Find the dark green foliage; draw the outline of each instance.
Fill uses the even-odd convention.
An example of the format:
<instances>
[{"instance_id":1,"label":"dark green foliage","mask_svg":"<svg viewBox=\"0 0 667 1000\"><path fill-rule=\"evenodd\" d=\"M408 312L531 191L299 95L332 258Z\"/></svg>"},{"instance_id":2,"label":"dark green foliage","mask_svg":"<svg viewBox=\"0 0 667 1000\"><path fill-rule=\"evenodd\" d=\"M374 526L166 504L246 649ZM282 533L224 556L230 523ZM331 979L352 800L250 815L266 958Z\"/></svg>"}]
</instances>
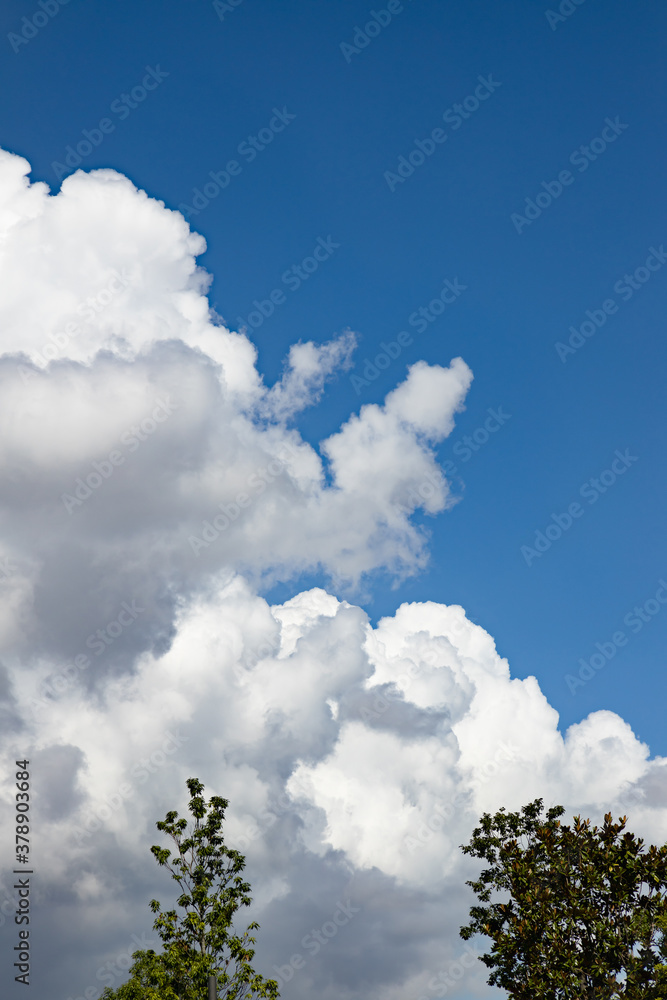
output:
<instances>
[{"instance_id":1,"label":"dark green foliage","mask_svg":"<svg viewBox=\"0 0 667 1000\"><path fill-rule=\"evenodd\" d=\"M202 796L205 787L194 777L186 782L191 795L189 810L195 820L192 827L174 811L168 812L164 821L157 822L157 829L171 837L176 851L154 845L151 850L159 864L167 868L181 890L176 905L181 909L163 912L157 899L149 904L156 915L154 926L163 943L163 951L143 950L134 953L130 980L115 991L106 988L101 1000L206 1000L208 973L216 974L219 997L228 1000L259 997L273 999L279 996L277 983L255 973L250 965L255 939L248 934L259 927L252 922L241 937L233 933L232 922L237 909L251 904L250 885L241 879L246 859L237 851L226 847L221 832L228 801L213 795L207 806Z\"/></svg>"},{"instance_id":2,"label":"dark green foliage","mask_svg":"<svg viewBox=\"0 0 667 1000\"><path fill-rule=\"evenodd\" d=\"M644 849L643 841L625 830L625 816L615 824L607 813L602 827L591 827L590 821L575 817L572 827L560 824L563 807L553 807L543 815L541 798L514 813L484 814L464 853L483 859L489 864L477 880L468 882L482 904L470 908L471 921L459 931L464 940L481 932L492 939L491 951L480 958L492 971L487 982L505 989L513 1000L614 1000L621 997L635 1000L665 1000L667 996L667 846Z\"/></svg>"}]
</instances>

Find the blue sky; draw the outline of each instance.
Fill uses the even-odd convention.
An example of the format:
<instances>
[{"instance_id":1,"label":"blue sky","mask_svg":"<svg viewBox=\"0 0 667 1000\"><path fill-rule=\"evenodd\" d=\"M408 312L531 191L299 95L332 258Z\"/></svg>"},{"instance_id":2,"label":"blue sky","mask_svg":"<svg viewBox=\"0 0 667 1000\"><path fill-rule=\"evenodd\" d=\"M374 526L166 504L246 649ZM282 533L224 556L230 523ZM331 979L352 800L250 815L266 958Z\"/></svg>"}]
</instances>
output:
<instances>
[{"instance_id":1,"label":"blue sky","mask_svg":"<svg viewBox=\"0 0 667 1000\"><path fill-rule=\"evenodd\" d=\"M234 6L197 0L71 1L24 43L15 38L39 7L30 0L5 0L3 11L1 146L30 160L33 178L59 190L59 165L88 132L100 140L80 161L81 170L112 167L173 210L202 203L188 221L209 245L199 262L214 276L208 299L232 330L247 325L267 385L279 379L289 346L297 340L323 342L350 328L358 339L352 367L328 383L321 403L297 416L296 427L315 446L365 403L381 403L417 360L445 366L460 355L475 373L464 411L437 454L461 499L448 513L415 517L431 535L429 568L401 582L378 570L353 594L322 573L280 582L264 595L281 602L307 586L320 585L363 606L375 623L404 600L458 604L493 637L516 678L534 674L564 728L600 708L619 713L655 754L667 754L664 719L667 605L651 603L667 574L664 530L664 310L667 298L667 231L664 220L664 42L667 14L661 5L592 0L563 6L572 13L549 18L547 2L405 0L374 22L368 3L243 0ZM571 690L565 680L621 629L628 640L591 679ZM542 555L521 554L575 502L580 512ZM354 52L355 31L385 20L369 40ZM460 292L436 316L446 279ZM385 350L404 330L405 343L387 365ZM567 354L556 347L594 319ZM257 306L275 292L272 315L258 317ZM223 191L209 182L235 162ZM501 426L484 430L492 410L506 415ZM323 246L313 273L301 262ZM643 621L626 618L649 602ZM603 475L604 490L582 488ZM123 101L138 86L146 99Z\"/></svg>"},{"instance_id":2,"label":"blue sky","mask_svg":"<svg viewBox=\"0 0 667 1000\"><path fill-rule=\"evenodd\" d=\"M454 461L465 486L462 502L447 515L425 520L432 537L431 569L401 586L401 598L459 603L492 634L518 677L534 672L565 725L600 706L620 712L656 752L665 751L662 700L667 614L654 617L595 679L571 694L563 677L623 625L624 616L653 596L667 570L667 553L660 528L665 478L662 466L664 339L660 315L667 291L667 269L658 271L626 301L613 288L667 238L660 219L663 136L663 11L655 6L586 2L552 30L541 4L406 4L363 50L340 50L370 18L366 4L245 2L219 15L209 2L82 4L74 1L15 54L8 45L3 72L13 95L2 111L4 145L32 161L34 178L59 186L51 166L107 116L116 127L81 163L83 169L112 166L172 208L192 203L193 193L235 157L242 169L191 221L209 244L201 263L215 276L210 298L233 328L277 287L286 298L252 333L266 381L276 380L289 344L298 338L322 341L349 327L360 335L353 369L328 387L324 403L298 423L307 439L316 442L362 403L380 401L417 358L443 364L461 355L475 373L474 384L450 442L483 427L488 408L502 406L512 417L468 462L457 462L445 441L439 456ZM640 460L543 555L528 567L519 550L579 496L581 485L610 466L616 450L629 448ZM415 339L380 376L357 392L349 379L405 328ZM619 310L564 363L554 348L611 296ZM392 192L384 176L439 126L448 138ZM568 167L574 179L533 222L517 231L510 218ZM407 319L439 294L445 278L458 278L467 290L423 331ZM109 106L143 80L147 64L170 74L123 121ZM489 75L501 85L455 130L442 116ZM296 289L281 277L329 236L341 246ZM627 126L584 171L569 156L601 135L609 116ZM269 125L276 106L295 116L253 160L237 146ZM375 619L394 608L396 593L382 576L373 582L364 604ZM4 32L17 31L31 4L8 3L3 14Z\"/></svg>"}]
</instances>

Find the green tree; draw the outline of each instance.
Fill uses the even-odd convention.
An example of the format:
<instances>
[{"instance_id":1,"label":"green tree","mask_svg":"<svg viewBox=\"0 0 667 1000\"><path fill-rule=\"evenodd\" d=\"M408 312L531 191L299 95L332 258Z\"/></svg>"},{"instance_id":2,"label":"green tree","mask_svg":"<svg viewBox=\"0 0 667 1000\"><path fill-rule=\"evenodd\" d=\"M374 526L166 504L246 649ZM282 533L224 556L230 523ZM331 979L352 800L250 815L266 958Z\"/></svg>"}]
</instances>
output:
<instances>
[{"instance_id":1,"label":"green tree","mask_svg":"<svg viewBox=\"0 0 667 1000\"><path fill-rule=\"evenodd\" d=\"M614 824L610 812L599 829L577 815L571 827L560 823L564 808L555 806L543 814L541 798L512 813L484 814L463 852L489 863L477 880L468 881L482 905L471 906L469 923L459 931L464 940L481 933L491 938L492 948L480 959L491 971L488 983L505 989L513 1000L613 1000L665 1000L667 996L667 846L645 848L642 840L625 831L626 817Z\"/></svg>"},{"instance_id":2,"label":"green tree","mask_svg":"<svg viewBox=\"0 0 667 1000\"><path fill-rule=\"evenodd\" d=\"M202 795L205 787L197 778L189 778L186 783L190 793L189 810L195 820L191 827L174 811L168 812L164 821L157 821L157 829L171 837L176 851L153 845L151 850L159 865L167 868L180 890L176 909L163 912L157 899L149 904L156 917L153 925L163 944L163 951L143 950L134 953L130 980L115 990L105 989L101 1000L206 1000L209 973L216 976L219 997L229 1000L258 997L275 999L279 996L277 983L255 973L250 964L254 954L255 938L249 934L260 926L253 921L241 937L233 932L232 922L237 909L251 904L250 885L241 879L246 860L239 852L225 846L221 831L228 800L213 795L207 805Z\"/></svg>"}]
</instances>

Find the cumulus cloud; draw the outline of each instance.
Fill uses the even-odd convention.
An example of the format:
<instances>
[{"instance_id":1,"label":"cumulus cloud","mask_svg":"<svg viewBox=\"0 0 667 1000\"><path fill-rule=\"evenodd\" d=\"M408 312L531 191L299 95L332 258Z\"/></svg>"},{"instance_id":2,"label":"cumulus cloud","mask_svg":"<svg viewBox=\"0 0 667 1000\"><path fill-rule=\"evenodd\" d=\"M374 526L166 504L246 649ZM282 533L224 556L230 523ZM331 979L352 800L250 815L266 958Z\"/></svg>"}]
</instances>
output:
<instances>
[{"instance_id":1,"label":"cumulus cloud","mask_svg":"<svg viewBox=\"0 0 667 1000\"><path fill-rule=\"evenodd\" d=\"M147 612L104 662L125 661L152 644L168 644L178 597L197 591L205 577L227 566L263 579L319 569L338 583L354 583L373 570L412 573L426 561L425 534L409 521L417 506L433 513L449 504L449 487L434 461L433 446L450 432L473 375L458 358L447 368L415 364L383 406L366 406L316 451L289 420L320 397L325 382L348 364L355 337L348 331L322 345L303 343L291 347L282 380L268 388L256 368L256 349L245 335L225 329L210 310L205 293L210 279L195 263L206 244L181 217L110 169L71 175L54 196L44 184L29 185L27 161L4 152L0 157L1 220L0 264L6 279L0 299L0 510L21 580L24 655L35 649L62 657L75 656L93 631L114 620L123 601L135 599Z\"/></svg>"},{"instance_id":2,"label":"cumulus cloud","mask_svg":"<svg viewBox=\"0 0 667 1000\"><path fill-rule=\"evenodd\" d=\"M373 628L350 588L372 572L415 573L427 560L427 535L410 521L415 509L436 515L454 502L433 454L463 407L473 374L460 358L445 367L416 362L382 404L365 405L316 449L302 439L295 420L349 362L354 335L292 346L280 381L265 386L250 339L221 325L207 302L208 277L195 263L206 244L180 217L109 169L71 175L56 195L29 180L26 160L0 154L0 369L0 742L5 806L12 802L14 759L32 759L39 923L47 930L34 970L43 992L63 1000L120 983L133 948L150 946L150 897L170 901L170 885L149 854L157 820L170 808L186 809L185 779L194 774L230 801L226 839L246 853L261 930L256 960L264 973L281 977L286 995L327 999L434 997L433 976L466 969L459 996L484 995L484 969L471 967L457 934L471 900L464 883L471 865L459 852L480 812L542 796L595 816L609 809L630 812L634 826L653 840L665 837L665 768L614 713L597 712L563 733L535 678L514 679L487 632L456 606L405 603ZM260 587L316 570L349 600L317 587L270 607ZM0 892L0 922L11 923L11 878ZM0 846L5 872L13 867L8 830Z\"/></svg>"},{"instance_id":3,"label":"cumulus cloud","mask_svg":"<svg viewBox=\"0 0 667 1000\"><path fill-rule=\"evenodd\" d=\"M284 377L270 388L261 411L269 418L286 420L301 410L320 400L324 386L325 380L338 371L350 367L351 362L350 358L355 346L355 337L350 330L337 339L323 345L317 345L311 342L291 345Z\"/></svg>"},{"instance_id":4,"label":"cumulus cloud","mask_svg":"<svg viewBox=\"0 0 667 1000\"><path fill-rule=\"evenodd\" d=\"M84 989L104 965L110 938L120 950L128 933L149 933L146 899L169 897L169 884L152 870L147 848L156 839L153 822L174 805L184 811L184 778L197 773L209 790L230 799L226 837L247 855L262 926L260 952L265 967L290 983L290 996L421 996L428 980L464 954L457 932L471 902L463 885L471 870L459 851L481 811L518 807L537 794L599 819L604 811L630 811L633 827L663 837L667 815L662 798L642 797L642 788L664 783L664 761L649 761L647 750L617 715L599 711L563 734L535 679L513 680L491 637L455 606L405 604L373 629L362 609L317 588L271 608L239 575L224 578L180 610L169 650L143 653L133 674L105 678L101 698L92 699L76 674L43 697L36 678L19 667L9 672L22 722L20 736L4 737L6 768L18 751L50 765L36 769L35 811L43 882L49 898L49 920L57 921L60 906L74 907L91 950L86 961L71 947L58 967ZM316 950L312 933L329 927L339 904L352 908L352 917ZM83 929L100 908L107 914L106 941ZM476 990L483 981L482 968L466 970L466 989ZM288 975L293 955L301 955L305 964ZM59 787L60 809L46 789ZM131 887L125 873L138 875Z\"/></svg>"}]
</instances>

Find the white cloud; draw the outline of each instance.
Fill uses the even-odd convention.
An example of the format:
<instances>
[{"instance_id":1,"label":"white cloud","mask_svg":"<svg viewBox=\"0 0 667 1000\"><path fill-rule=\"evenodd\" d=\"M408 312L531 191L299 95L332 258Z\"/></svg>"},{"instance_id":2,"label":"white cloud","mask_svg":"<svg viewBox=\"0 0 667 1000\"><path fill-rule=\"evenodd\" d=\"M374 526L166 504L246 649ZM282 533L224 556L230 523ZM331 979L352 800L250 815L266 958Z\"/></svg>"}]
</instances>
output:
<instances>
[{"instance_id":1,"label":"white cloud","mask_svg":"<svg viewBox=\"0 0 667 1000\"><path fill-rule=\"evenodd\" d=\"M11 802L13 761L27 754L34 763L35 846L49 943L40 960L52 996L100 985L95 970L151 925L147 899L169 899L170 884L149 857L155 823L170 807L184 811L186 777L196 775L230 802L227 836L246 852L261 923L257 958L267 974L301 952L308 960L289 982L291 996L394 999L428 990L428 978L463 952L456 933L470 903L459 848L482 809L520 805L537 794L587 812L629 811L636 828L666 838L665 763L653 760L620 717L597 712L564 734L534 678L512 679L490 636L458 607L407 603L372 629L363 610L316 587L272 609L257 593L257 583L313 570L348 584L379 568L402 576L426 562L426 536L409 521L416 508L435 514L453 503L432 448L450 433L473 377L461 358L444 367L417 362L382 404L364 406L316 449L303 441L291 418L320 399L325 383L349 360L353 335L292 347L281 382L265 387L250 340L219 325L206 302L207 277L195 263L205 244L181 218L110 170L72 174L56 196L26 180L27 162L4 152L0 162L0 431L0 656L2 797ZM314 956L303 942L349 899L359 912ZM481 969L466 974L465 990L477 991L485 978ZM8 832L0 849L11 867Z\"/></svg>"},{"instance_id":2,"label":"white cloud","mask_svg":"<svg viewBox=\"0 0 667 1000\"><path fill-rule=\"evenodd\" d=\"M3 194L0 264L5 278L0 299L0 509L19 564L32 567L28 590L22 585L26 656L35 648L57 658L76 655L91 632L113 619L121 602L134 598L148 610L138 627L128 632L105 661L130 660L139 650L168 641L178 595L197 591L209 574L230 567L268 578L319 569L336 581L356 583L363 574L382 568L401 574L415 572L426 560L425 534L410 523L409 512L419 506L432 512L448 505L448 487L433 458L432 445L449 433L472 377L460 358L446 368L416 364L383 406L366 407L316 450L285 422L320 397L325 381L347 364L355 340L349 331L321 346L309 343L292 346L282 380L267 389L255 366L256 350L248 339L217 324L205 296L209 278L195 264L206 243L179 216L111 170L74 173L53 197L44 184L28 185L26 161L4 152L0 156L0 184ZM427 474L437 483L419 496ZM61 604L68 595L64 621Z\"/></svg>"},{"instance_id":3,"label":"white cloud","mask_svg":"<svg viewBox=\"0 0 667 1000\"><path fill-rule=\"evenodd\" d=\"M270 968L307 951L301 943L310 928L324 924L344 893L360 909L353 929L331 941L333 984L342 990L345 978L335 972L352 943L370 958L348 996L381 996L457 958L463 947L456 934L471 902L462 886L471 868L458 851L482 810L517 807L538 794L599 819L604 811L629 812L633 829L666 835L666 804L628 803L628 792L652 781L663 783L664 761L648 761L647 751L619 717L599 711L563 735L535 679L513 680L485 630L467 620L461 608L407 603L373 629L361 609L316 588L271 609L239 576L224 579L180 611L172 644L164 654L143 654L133 675L106 679L95 700L81 683L74 683L43 710L31 711L25 672L19 668L9 671L23 725L19 741L7 733L3 739L6 774L18 751L47 758L58 747L69 747L58 778L69 803L65 816L42 813L38 772L35 798L43 876L52 894L48 920L58 921L58 894L71 883L80 909L108 907L118 940L149 928L144 902L151 894L168 899L169 882L152 872L148 846L157 839L152 823L174 805L184 812L186 776L199 775L209 791L230 798L227 838L245 851L261 910L263 957ZM374 942L387 947L404 918L403 964L385 984L386 966L372 959ZM324 967L314 959L294 978L290 996L312 996ZM145 873L128 899L122 866ZM379 897L387 899L381 922L375 913ZM122 918L113 910L120 898L127 898ZM470 989L482 973L467 973Z\"/></svg>"}]
</instances>

